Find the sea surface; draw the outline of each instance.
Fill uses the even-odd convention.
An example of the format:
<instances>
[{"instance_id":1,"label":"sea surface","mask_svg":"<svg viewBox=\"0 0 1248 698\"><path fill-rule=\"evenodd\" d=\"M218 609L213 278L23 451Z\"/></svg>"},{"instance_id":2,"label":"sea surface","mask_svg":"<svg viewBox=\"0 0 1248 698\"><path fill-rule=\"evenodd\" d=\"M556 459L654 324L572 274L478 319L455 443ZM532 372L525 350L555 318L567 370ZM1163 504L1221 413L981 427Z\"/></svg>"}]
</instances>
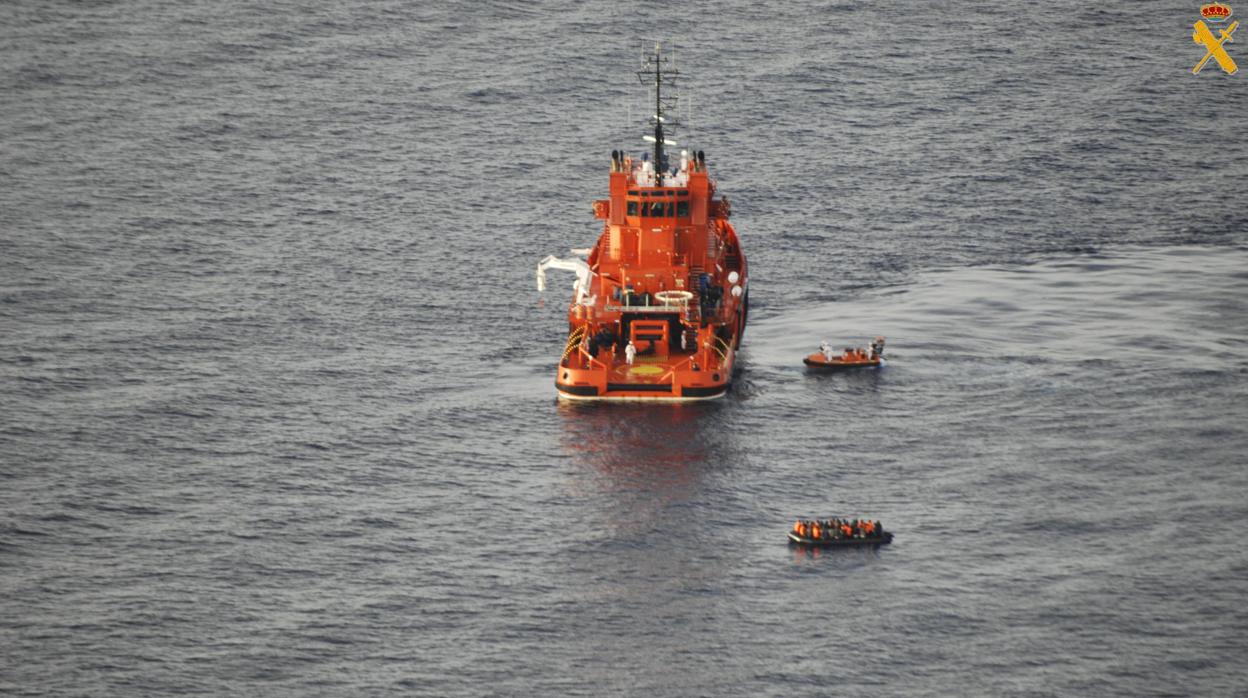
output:
<instances>
[{"instance_id":1,"label":"sea surface","mask_svg":"<svg viewBox=\"0 0 1248 698\"><path fill-rule=\"evenodd\" d=\"M18 0L0 10L0 691L5 696L1248 696L1248 92L1212 62L1196 76L1198 2L684 2L205 2ZM682 96L674 139L705 154L749 257L752 311L733 391L722 400L686 405L560 404L552 387L573 277L556 273L546 294L535 291L535 263L597 240L591 202L605 196L611 149L642 153L647 94L634 72L656 39L674 48ZM802 552L784 542L795 516L877 517L897 538L881 549ZM860 347L877 334L889 338L885 369L845 375L808 375L800 360L821 342ZM1248 57L1239 41L1225 45L1242 66Z\"/></svg>"}]
</instances>

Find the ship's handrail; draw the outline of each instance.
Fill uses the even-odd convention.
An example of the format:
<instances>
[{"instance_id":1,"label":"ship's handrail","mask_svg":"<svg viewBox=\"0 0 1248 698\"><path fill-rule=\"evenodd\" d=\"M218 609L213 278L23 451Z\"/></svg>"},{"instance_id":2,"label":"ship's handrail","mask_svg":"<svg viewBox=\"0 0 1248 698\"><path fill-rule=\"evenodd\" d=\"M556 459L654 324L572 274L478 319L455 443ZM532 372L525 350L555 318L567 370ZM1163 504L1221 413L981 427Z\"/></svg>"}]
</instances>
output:
<instances>
[{"instance_id":1,"label":"ship's handrail","mask_svg":"<svg viewBox=\"0 0 1248 698\"><path fill-rule=\"evenodd\" d=\"M683 366L688 365L696 359L696 355L691 355L685 359L685 360L673 365L670 369L659 378L659 381L663 381L673 377L674 373Z\"/></svg>"},{"instance_id":2,"label":"ship's handrail","mask_svg":"<svg viewBox=\"0 0 1248 698\"><path fill-rule=\"evenodd\" d=\"M731 350L728 344L718 336L713 336L713 341L710 346L720 356L721 362L726 364L727 360L727 352Z\"/></svg>"},{"instance_id":3,"label":"ship's handrail","mask_svg":"<svg viewBox=\"0 0 1248 698\"><path fill-rule=\"evenodd\" d=\"M604 312L610 312L614 311L625 312L658 313L669 313L682 311L686 307L681 305L664 305L636 306L632 305L628 306L616 306L608 304L604 306Z\"/></svg>"},{"instance_id":4,"label":"ship's handrail","mask_svg":"<svg viewBox=\"0 0 1248 698\"><path fill-rule=\"evenodd\" d=\"M583 346L583 340L587 331L587 326L583 325L576 328L570 332L568 342L560 361L561 366L573 351L578 353L583 356L590 365L595 365L601 368L608 368L607 364L598 360L590 354Z\"/></svg>"},{"instance_id":5,"label":"ship's handrail","mask_svg":"<svg viewBox=\"0 0 1248 698\"><path fill-rule=\"evenodd\" d=\"M606 363L598 360L591 355L589 353L583 346L578 344L577 351L583 356L590 365L595 365L606 370L608 367Z\"/></svg>"}]
</instances>

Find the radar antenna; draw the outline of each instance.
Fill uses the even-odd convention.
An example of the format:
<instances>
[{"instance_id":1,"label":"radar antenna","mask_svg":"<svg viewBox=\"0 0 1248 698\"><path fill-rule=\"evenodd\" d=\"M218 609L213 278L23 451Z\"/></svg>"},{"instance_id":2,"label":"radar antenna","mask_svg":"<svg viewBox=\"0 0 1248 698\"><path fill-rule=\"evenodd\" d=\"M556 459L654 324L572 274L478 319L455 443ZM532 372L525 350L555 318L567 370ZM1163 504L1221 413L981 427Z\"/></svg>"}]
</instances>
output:
<instances>
[{"instance_id":1,"label":"radar antenna","mask_svg":"<svg viewBox=\"0 0 1248 698\"><path fill-rule=\"evenodd\" d=\"M654 165L656 173L656 184L662 186L663 179L668 167L664 147L666 145L676 146L676 141L665 139L664 128L678 125L678 121L665 116L665 112L676 113L677 96L664 99L662 92L664 81L671 87L676 87L679 71L672 67L668 67L669 58L662 56L660 43L656 41L653 55L647 55L642 69L637 72L640 81L644 84L653 81L655 97L654 113L650 121L654 124L654 136L644 136L645 140L654 142Z\"/></svg>"}]
</instances>

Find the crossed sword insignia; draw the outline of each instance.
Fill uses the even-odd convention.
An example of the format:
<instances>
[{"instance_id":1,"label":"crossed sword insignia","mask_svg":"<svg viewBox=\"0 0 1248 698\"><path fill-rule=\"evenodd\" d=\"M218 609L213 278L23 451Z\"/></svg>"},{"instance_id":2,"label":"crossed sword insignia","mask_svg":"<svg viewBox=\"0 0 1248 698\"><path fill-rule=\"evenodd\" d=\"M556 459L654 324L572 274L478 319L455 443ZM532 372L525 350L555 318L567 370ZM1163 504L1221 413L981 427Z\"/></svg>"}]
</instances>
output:
<instances>
[{"instance_id":1,"label":"crossed sword insignia","mask_svg":"<svg viewBox=\"0 0 1248 698\"><path fill-rule=\"evenodd\" d=\"M1193 70L1193 74L1197 74L1211 58L1215 59L1225 72L1229 74L1235 74L1238 70L1237 66L1222 46L1224 42L1232 41L1232 35L1240 22L1234 21L1227 29L1221 30L1221 38L1215 38L1206 24L1199 19L1194 25L1193 41L1204 46L1207 52Z\"/></svg>"}]
</instances>

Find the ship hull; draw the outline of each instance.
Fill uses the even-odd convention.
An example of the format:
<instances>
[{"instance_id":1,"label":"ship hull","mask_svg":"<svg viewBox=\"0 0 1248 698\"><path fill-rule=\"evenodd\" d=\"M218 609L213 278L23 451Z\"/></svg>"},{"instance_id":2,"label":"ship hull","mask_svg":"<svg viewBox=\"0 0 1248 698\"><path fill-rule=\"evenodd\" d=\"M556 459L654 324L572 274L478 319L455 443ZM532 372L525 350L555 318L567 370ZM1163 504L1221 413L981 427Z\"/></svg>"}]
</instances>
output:
<instances>
[{"instance_id":1,"label":"ship hull","mask_svg":"<svg viewBox=\"0 0 1248 698\"><path fill-rule=\"evenodd\" d=\"M681 402L714 400L724 397L728 391L727 387L720 389L708 389L707 394L700 394L701 389L682 389L679 396L673 395L671 391L658 392L633 390L626 386L611 386L606 394L600 395L588 392L577 392L585 389L581 386L564 386L556 384L558 399L573 401L662 402Z\"/></svg>"},{"instance_id":2,"label":"ship hull","mask_svg":"<svg viewBox=\"0 0 1248 698\"><path fill-rule=\"evenodd\" d=\"M633 363L605 361L580 369L561 367L555 382L559 398L577 401L667 401L671 402L721 399L730 389L735 352L730 351L724 363L712 369L694 369L689 356L678 355L656 360L639 360Z\"/></svg>"}]
</instances>

